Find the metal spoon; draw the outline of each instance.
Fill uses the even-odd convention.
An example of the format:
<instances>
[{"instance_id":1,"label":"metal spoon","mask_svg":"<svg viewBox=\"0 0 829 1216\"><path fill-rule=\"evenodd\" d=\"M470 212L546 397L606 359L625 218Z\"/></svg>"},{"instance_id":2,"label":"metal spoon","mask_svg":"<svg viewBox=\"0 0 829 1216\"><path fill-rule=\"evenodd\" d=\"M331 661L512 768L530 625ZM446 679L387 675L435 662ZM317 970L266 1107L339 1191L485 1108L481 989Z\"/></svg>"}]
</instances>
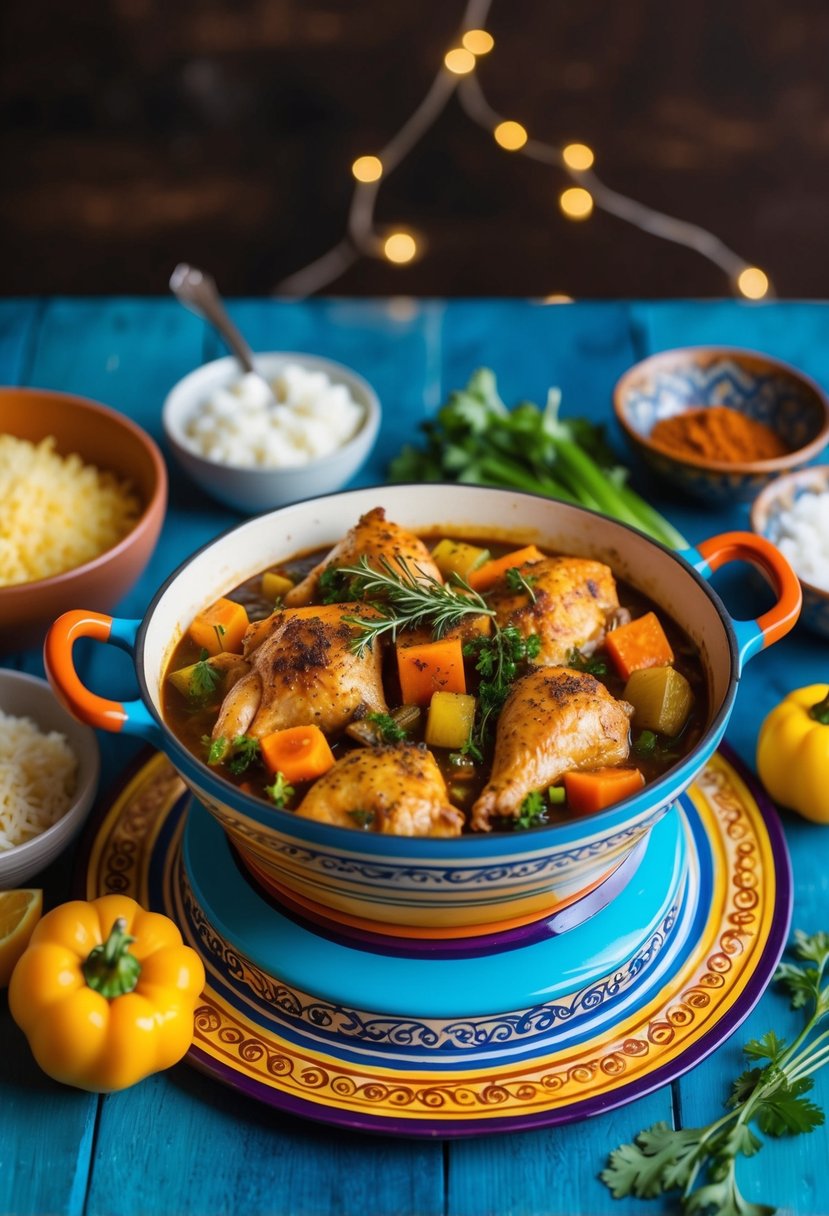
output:
<instances>
[{"instance_id":1,"label":"metal spoon","mask_svg":"<svg viewBox=\"0 0 829 1216\"><path fill-rule=\"evenodd\" d=\"M207 321L214 327L247 374L253 374L267 386L269 395L273 397L271 386L254 366L252 350L227 313L213 278L200 270L181 262L175 269L169 281L170 289L180 302Z\"/></svg>"}]
</instances>

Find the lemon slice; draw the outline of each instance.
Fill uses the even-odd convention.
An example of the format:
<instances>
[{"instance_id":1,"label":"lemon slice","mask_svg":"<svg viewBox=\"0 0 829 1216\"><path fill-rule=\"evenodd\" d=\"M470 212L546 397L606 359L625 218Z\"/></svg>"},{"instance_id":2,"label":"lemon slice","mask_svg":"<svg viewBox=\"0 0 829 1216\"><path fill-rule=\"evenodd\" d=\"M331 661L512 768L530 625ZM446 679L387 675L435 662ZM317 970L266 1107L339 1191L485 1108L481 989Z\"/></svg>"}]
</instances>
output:
<instances>
[{"instance_id":1,"label":"lemon slice","mask_svg":"<svg viewBox=\"0 0 829 1216\"><path fill-rule=\"evenodd\" d=\"M0 990L7 986L16 963L28 944L35 927L42 914L42 889L19 889L0 892Z\"/></svg>"}]
</instances>

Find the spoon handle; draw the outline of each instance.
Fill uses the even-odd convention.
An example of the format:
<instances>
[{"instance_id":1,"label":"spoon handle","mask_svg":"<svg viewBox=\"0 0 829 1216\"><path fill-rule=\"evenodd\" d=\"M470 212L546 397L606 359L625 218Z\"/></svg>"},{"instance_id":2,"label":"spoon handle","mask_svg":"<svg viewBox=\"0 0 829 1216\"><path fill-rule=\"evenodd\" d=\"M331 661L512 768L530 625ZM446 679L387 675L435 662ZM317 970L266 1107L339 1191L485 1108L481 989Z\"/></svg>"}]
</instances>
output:
<instances>
[{"instance_id":1,"label":"spoon handle","mask_svg":"<svg viewBox=\"0 0 829 1216\"><path fill-rule=\"evenodd\" d=\"M255 372L252 350L228 315L212 277L200 270L180 262L171 276L169 285L172 291L180 301L215 327L229 349L236 357L246 372Z\"/></svg>"}]
</instances>

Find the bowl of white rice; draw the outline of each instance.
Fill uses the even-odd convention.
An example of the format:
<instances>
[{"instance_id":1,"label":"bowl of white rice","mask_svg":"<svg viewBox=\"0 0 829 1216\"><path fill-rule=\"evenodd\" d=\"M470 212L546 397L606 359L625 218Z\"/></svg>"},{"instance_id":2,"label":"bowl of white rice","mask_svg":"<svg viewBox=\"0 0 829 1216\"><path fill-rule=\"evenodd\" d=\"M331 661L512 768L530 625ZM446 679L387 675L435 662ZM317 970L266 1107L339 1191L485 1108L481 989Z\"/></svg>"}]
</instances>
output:
<instances>
[{"instance_id":1,"label":"bowl of white rice","mask_svg":"<svg viewBox=\"0 0 829 1216\"><path fill-rule=\"evenodd\" d=\"M46 867L65 850L83 824L91 808L98 788L100 764L98 743L93 730L77 721L60 705L46 680L6 668L0 668L0 890L19 887Z\"/></svg>"},{"instance_id":2,"label":"bowl of white rice","mask_svg":"<svg viewBox=\"0 0 829 1216\"><path fill-rule=\"evenodd\" d=\"M829 638L829 465L814 465L777 477L754 500L751 510L751 523L753 530L771 540L789 561L798 576L803 592L803 603L800 622L825 638Z\"/></svg>"},{"instance_id":3,"label":"bowl of white rice","mask_svg":"<svg viewBox=\"0 0 829 1216\"><path fill-rule=\"evenodd\" d=\"M257 374L244 375L234 357L219 358L196 369L175 385L164 402L162 417L166 440L178 464L208 495L245 514L259 514L295 501L331 493L345 486L365 463L378 435L381 411L374 389L351 368L316 355L294 352L265 352L255 355Z\"/></svg>"}]
</instances>

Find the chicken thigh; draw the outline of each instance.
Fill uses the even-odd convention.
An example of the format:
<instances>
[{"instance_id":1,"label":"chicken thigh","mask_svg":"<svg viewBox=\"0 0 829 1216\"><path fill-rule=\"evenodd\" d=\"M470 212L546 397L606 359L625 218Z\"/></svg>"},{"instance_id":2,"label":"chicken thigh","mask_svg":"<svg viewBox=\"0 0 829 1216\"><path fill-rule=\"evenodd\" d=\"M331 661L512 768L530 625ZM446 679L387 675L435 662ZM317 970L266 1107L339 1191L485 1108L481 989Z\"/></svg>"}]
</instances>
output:
<instances>
[{"instance_id":1,"label":"chicken thigh","mask_svg":"<svg viewBox=\"0 0 829 1216\"><path fill-rule=\"evenodd\" d=\"M490 605L496 610L496 621L500 627L515 626L524 637L537 633L541 641L539 653L533 662L540 666L556 666L566 663L573 649L589 652L601 642L606 631L608 617L620 608L612 570L603 563L594 560L564 556L548 558L520 567L531 586L536 601L524 590L514 591L503 580L488 597Z\"/></svg>"},{"instance_id":2,"label":"chicken thigh","mask_svg":"<svg viewBox=\"0 0 829 1216\"><path fill-rule=\"evenodd\" d=\"M493 816L517 816L527 793L549 787L568 771L618 765L629 756L629 720L634 710L627 702L616 700L602 683L589 674L564 667L538 667L516 682L502 708L497 727L494 757L490 779L472 808L472 827L487 832Z\"/></svg>"},{"instance_id":3,"label":"chicken thigh","mask_svg":"<svg viewBox=\"0 0 829 1216\"><path fill-rule=\"evenodd\" d=\"M249 670L232 687L225 697L213 730L213 738L231 739L242 733L258 737L290 726L316 724L327 734L341 731L350 721L366 712L388 712L381 679L381 650L379 645L368 646L359 658L351 647L360 630L342 618L355 615L365 616L372 611L363 604L324 605L312 610L284 611L273 615L269 634L248 652Z\"/></svg>"},{"instance_id":4,"label":"chicken thigh","mask_svg":"<svg viewBox=\"0 0 829 1216\"><path fill-rule=\"evenodd\" d=\"M348 753L314 783L297 809L297 815L335 825L403 836L453 837L460 834L464 820L462 812L450 804L444 779L432 754L423 746L404 744L361 748Z\"/></svg>"},{"instance_id":5,"label":"chicken thigh","mask_svg":"<svg viewBox=\"0 0 829 1216\"><path fill-rule=\"evenodd\" d=\"M316 594L319 577L327 569L358 564L360 557L365 557L374 569L380 568L379 559L385 558L395 569L401 561L406 563L415 577L419 574L430 577L441 584L444 580L424 543L411 533L385 518L385 509L377 507L362 516L357 523L330 552L301 582L286 593L284 602L288 607L309 604Z\"/></svg>"}]
</instances>

